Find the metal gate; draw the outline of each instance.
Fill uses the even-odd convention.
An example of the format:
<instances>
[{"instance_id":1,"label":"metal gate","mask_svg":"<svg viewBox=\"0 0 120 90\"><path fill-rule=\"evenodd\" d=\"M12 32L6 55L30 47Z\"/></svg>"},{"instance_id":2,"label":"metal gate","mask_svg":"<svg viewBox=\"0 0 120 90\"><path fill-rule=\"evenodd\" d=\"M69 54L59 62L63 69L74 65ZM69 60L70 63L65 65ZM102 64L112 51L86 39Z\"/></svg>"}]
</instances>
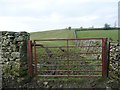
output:
<instances>
[{"instance_id":1,"label":"metal gate","mask_svg":"<svg viewBox=\"0 0 120 90\"><path fill-rule=\"evenodd\" d=\"M36 75L42 77L82 77L99 77L97 76L107 77L108 71L108 59L107 55L108 50L107 45L107 38L82 38L84 39L79 38L81 39L43 39L31 41L28 41L28 53L29 71L29 75L32 77Z\"/></svg>"}]
</instances>

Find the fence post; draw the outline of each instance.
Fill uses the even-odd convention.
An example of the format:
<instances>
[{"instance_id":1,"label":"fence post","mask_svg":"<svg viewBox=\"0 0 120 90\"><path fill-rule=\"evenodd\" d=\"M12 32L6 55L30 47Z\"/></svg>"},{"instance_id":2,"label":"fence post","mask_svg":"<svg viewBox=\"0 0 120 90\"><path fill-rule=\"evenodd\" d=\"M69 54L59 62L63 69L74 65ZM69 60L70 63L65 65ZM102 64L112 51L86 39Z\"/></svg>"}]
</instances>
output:
<instances>
[{"instance_id":1,"label":"fence post","mask_svg":"<svg viewBox=\"0 0 120 90\"><path fill-rule=\"evenodd\" d=\"M102 41L102 75L105 79L108 75L108 55L107 42L107 38L103 38Z\"/></svg>"},{"instance_id":2,"label":"fence post","mask_svg":"<svg viewBox=\"0 0 120 90\"><path fill-rule=\"evenodd\" d=\"M33 72L32 59L32 41L29 40L28 43L28 62L29 72L29 76L32 77L33 77Z\"/></svg>"}]
</instances>

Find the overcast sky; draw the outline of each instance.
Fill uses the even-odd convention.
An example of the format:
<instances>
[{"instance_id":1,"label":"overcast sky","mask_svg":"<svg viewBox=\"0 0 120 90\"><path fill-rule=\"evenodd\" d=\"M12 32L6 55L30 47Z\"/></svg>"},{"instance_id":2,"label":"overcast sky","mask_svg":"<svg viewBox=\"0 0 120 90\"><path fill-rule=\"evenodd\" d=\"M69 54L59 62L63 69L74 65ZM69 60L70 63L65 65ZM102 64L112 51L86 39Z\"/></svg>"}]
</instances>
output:
<instances>
[{"instance_id":1,"label":"overcast sky","mask_svg":"<svg viewBox=\"0 0 120 90\"><path fill-rule=\"evenodd\" d=\"M106 22L112 26L114 26L116 22L117 25L118 17L118 1L120 0L0 0L0 31L25 31L29 32L42 31L56 29L65 28L70 26L74 28L85 27L93 27L91 26L98 27L103 27Z\"/></svg>"}]
</instances>

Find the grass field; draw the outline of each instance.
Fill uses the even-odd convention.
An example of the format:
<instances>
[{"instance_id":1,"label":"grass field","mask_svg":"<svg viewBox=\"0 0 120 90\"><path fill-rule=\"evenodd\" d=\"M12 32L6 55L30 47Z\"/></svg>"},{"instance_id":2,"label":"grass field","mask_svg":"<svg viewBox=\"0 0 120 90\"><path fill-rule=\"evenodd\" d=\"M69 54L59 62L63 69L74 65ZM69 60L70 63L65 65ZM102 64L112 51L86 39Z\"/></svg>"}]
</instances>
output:
<instances>
[{"instance_id":1,"label":"grass field","mask_svg":"<svg viewBox=\"0 0 120 90\"><path fill-rule=\"evenodd\" d=\"M37 32L31 33L30 37L31 35L31 40L39 39L46 38L73 38L74 36L73 35L73 31L71 30L64 30L60 29L62 30L53 30L49 31Z\"/></svg>"},{"instance_id":2,"label":"grass field","mask_svg":"<svg viewBox=\"0 0 120 90\"><path fill-rule=\"evenodd\" d=\"M114 40L118 40L118 30L95 30L91 31L77 31L77 34L78 38L112 38Z\"/></svg>"},{"instance_id":3,"label":"grass field","mask_svg":"<svg viewBox=\"0 0 120 90\"><path fill-rule=\"evenodd\" d=\"M74 34L74 29L68 30L63 29L59 30L53 30L49 31L37 32L31 33L30 36L31 40L39 39L46 38L74 38L75 37ZM77 31L77 37L80 38L105 38L103 37L107 38L111 38L116 41L117 40L120 38L118 35L119 35L118 32L117 28L116 30L87 30L83 31L85 30L81 31Z\"/></svg>"}]
</instances>

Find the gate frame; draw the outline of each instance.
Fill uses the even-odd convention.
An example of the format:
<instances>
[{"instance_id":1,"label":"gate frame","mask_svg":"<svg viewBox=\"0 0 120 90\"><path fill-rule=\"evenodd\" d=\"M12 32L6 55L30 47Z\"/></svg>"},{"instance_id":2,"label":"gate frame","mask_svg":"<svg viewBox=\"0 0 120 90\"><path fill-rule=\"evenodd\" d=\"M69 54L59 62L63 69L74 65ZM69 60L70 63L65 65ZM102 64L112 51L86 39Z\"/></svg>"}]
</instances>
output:
<instances>
[{"instance_id":1,"label":"gate frame","mask_svg":"<svg viewBox=\"0 0 120 90\"><path fill-rule=\"evenodd\" d=\"M108 77L108 73L109 59L108 52L109 54L108 40L107 38L63 38L59 39L47 39L33 40L33 43L32 40L29 40L28 43L28 63L29 65L28 66L29 76L32 77L37 75L37 66L36 51L36 46L42 46L40 44L36 44L36 41L47 41L52 40L50 41L55 40L101 40L102 42L102 55L101 53L102 57L102 76L103 78L107 78ZM34 51L34 58L32 55L33 55L32 51L33 53ZM34 62L34 66L35 65L34 67L32 62ZM34 50L35 51L32 50L32 46ZM33 68L33 66L35 69L35 72Z\"/></svg>"},{"instance_id":2,"label":"gate frame","mask_svg":"<svg viewBox=\"0 0 120 90\"><path fill-rule=\"evenodd\" d=\"M109 67L108 63L109 64L108 56L108 52L109 50L107 40L109 39L105 38L102 38L102 77L106 77L104 78L108 77L108 65Z\"/></svg>"}]
</instances>

